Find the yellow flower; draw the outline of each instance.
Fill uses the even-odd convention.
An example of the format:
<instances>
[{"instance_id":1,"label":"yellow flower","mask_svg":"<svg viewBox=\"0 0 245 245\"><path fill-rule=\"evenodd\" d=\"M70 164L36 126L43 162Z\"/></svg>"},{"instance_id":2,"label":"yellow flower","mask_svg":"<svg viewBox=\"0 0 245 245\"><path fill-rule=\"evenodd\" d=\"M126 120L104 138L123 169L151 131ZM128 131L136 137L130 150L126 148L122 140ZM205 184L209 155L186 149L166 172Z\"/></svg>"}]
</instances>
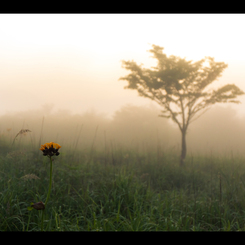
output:
<instances>
[{"instance_id":1,"label":"yellow flower","mask_svg":"<svg viewBox=\"0 0 245 245\"><path fill-rule=\"evenodd\" d=\"M42 144L40 150L43 151L43 155L45 156L49 156L50 157L54 155L58 156L59 154L58 150L62 147L59 144L52 142L48 143L45 143L43 146Z\"/></svg>"}]
</instances>

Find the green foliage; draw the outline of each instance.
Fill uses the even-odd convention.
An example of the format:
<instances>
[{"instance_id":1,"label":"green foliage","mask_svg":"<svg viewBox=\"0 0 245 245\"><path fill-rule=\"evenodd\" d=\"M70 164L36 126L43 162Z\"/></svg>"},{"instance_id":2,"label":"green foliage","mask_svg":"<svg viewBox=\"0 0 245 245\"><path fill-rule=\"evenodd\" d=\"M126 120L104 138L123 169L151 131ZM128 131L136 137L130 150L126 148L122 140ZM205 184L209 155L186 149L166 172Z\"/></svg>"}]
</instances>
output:
<instances>
[{"instance_id":1,"label":"green foliage","mask_svg":"<svg viewBox=\"0 0 245 245\"><path fill-rule=\"evenodd\" d=\"M170 118L177 124L181 132L181 146L180 165L183 166L187 151L186 142L186 134L189 124L194 120L198 118L201 114L194 118L195 115L201 111L209 108L216 103L226 102L239 103L236 97L245 93L235 85L231 84L226 85L219 89L208 91L206 87L218 78L227 66L224 62L215 62L214 58L208 57L197 62L187 61L184 59L172 55L168 57L162 52L163 48L156 45L152 45L153 48L149 51L153 54L153 58L157 59L157 66L150 69L142 68L142 66L133 61L122 61L122 67L132 72L125 77L121 77L120 80L126 80L129 84L123 88L137 90L139 95L150 99L156 102L164 108L161 117ZM204 63L208 63L208 66L204 66Z\"/></svg>"},{"instance_id":2,"label":"green foliage","mask_svg":"<svg viewBox=\"0 0 245 245\"><path fill-rule=\"evenodd\" d=\"M119 79L122 80L126 80L129 84L124 88L137 90L140 96L150 98L165 108L164 109L161 116L172 119L175 123L177 123L181 131L186 129L196 113L216 103L225 103L223 102L240 103L235 97L245 94L235 84L228 84L216 90L207 91L205 88L218 78L227 66L224 62L215 62L214 58L208 57L197 62L187 61L184 59L172 55L169 57L162 52L163 48L156 45L152 45L153 49L149 50L153 55L153 58L157 59L158 65L150 69L142 68L142 66L133 61L122 61L122 67L132 72L128 75ZM204 63L208 64L208 66L204 66Z\"/></svg>"},{"instance_id":3,"label":"green foliage","mask_svg":"<svg viewBox=\"0 0 245 245\"><path fill-rule=\"evenodd\" d=\"M214 231L218 230L231 231L244 230L245 186L245 168L243 158L204 157L200 156L187 157L184 168L178 168L178 159L175 152L163 152L157 156L153 151L144 154L136 152L126 152L114 151L115 162L101 162L102 153L95 151L89 165L84 158L81 158L83 151L79 152L67 151L67 155L62 155L53 163L54 167L52 188L48 208L43 222L44 230L51 231L197 231ZM32 166L33 154L18 155L19 162L15 164L16 159L5 156L0 157L0 231L40 231L40 212L36 210L29 211L28 209L32 204L45 199L48 192L49 179L47 175L49 168L48 164L37 158L37 167ZM76 156L71 160L71 154Z\"/></svg>"}]
</instances>

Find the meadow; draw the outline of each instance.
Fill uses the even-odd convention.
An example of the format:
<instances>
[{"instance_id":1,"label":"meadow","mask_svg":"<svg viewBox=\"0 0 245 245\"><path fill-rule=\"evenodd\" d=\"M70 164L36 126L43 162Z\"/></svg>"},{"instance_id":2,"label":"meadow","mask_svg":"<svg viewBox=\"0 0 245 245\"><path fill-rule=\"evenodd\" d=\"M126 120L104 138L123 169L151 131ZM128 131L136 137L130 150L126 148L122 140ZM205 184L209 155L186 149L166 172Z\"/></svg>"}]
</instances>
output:
<instances>
[{"instance_id":1,"label":"meadow","mask_svg":"<svg viewBox=\"0 0 245 245\"><path fill-rule=\"evenodd\" d=\"M44 231L241 231L245 230L245 164L243 157L227 157L207 155L188 156L184 167L179 167L179 153L174 150L165 151L151 150L142 152L125 150L119 147L110 147L106 150L96 150L91 143L90 148L79 150L75 147L77 140L67 149L61 145L60 155L54 157L52 187L48 208L45 212L44 221ZM0 162L0 231L40 231L40 224L41 214L40 210L27 210L31 202L45 201L49 183L49 159L41 154L39 142L26 141L20 137L12 146L9 138L2 135L0 142L1 151Z\"/></svg>"},{"instance_id":2,"label":"meadow","mask_svg":"<svg viewBox=\"0 0 245 245\"><path fill-rule=\"evenodd\" d=\"M202 116L197 124L193 124L188 135L188 154L183 167L179 166L180 148L174 143L179 141L179 132L173 130L167 122L157 117L158 110L132 107L126 107L115 114L113 121L109 121L101 116L91 113L81 116L68 114L63 111L59 114L42 117L40 111L1 116L0 139L0 231L160 231L245 231L245 157L243 153L244 123L234 118L232 111L220 109L208 117ZM51 141L60 144L60 155L53 156L52 185L48 202L44 212L36 209L28 210L32 203L45 202L49 190L50 176L50 159L40 150L40 146ZM212 151L204 149L206 137L211 137L209 142L213 143ZM222 142L232 144L240 153L226 146ZM29 129L29 131L20 134L15 138L20 129ZM219 125L222 118L226 118L226 124ZM217 152L218 146L223 147L223 153ZM232 114L227 118L227 113Z\"/></svg>"}]
</instances>

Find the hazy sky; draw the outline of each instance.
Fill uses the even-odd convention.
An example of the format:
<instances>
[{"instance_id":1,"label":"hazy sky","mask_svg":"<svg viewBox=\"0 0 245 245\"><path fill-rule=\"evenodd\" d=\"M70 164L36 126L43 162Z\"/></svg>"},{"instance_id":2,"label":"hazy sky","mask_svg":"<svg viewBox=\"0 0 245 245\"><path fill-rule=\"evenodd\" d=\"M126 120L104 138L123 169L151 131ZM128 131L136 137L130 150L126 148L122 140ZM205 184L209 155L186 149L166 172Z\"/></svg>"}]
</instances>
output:
<instances>
[{"instance_id":1,"label":"hazy sky","mask_svg":"<svg viewBox=\"0 0 245 245\"><path fill-rule=\"evenodd\" d=\"M137 91L123 89L127 82L117 80L128 73L125 69L121 68L121 60L134 60L138 63L143 63L146 68L155 64L154 59L150 58L151 54L147 52L151 47L151 43L164 47L164 52L168 55L173 55L196 61L208 56L214 57L216 61L222 61L228 64L222 76L214 85L219 87L229 83L234 83L245 92L245 35L244 28L245 14L0 14L0 114L4 114L9 111L19 111L39 108L43 105L49 103L55 105L54 109L68 109L75 113L81 113L93 108L97 111L111 114L125 104L140 105L146 105L154 102L138 96ZM242 104L232 106L245 115L245 96L240 98Z\"/></svg>"}]
</instances>

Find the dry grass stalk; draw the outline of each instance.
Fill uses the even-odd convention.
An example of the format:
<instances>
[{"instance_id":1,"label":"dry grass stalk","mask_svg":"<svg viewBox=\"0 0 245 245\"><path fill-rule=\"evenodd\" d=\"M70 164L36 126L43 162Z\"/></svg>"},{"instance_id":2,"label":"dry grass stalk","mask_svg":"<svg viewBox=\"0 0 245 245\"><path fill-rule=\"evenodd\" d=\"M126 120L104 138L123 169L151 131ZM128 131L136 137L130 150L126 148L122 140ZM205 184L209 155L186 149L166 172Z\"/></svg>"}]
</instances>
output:
<instances>
[{"instance_id":1,"label":"dry grass stalk","mask_svg":"<svg viewBox=\"0 0 245 245\"><path fill-rule=\"evenodd\" d=\"M19 131L19 132L15 137L12 144L13 145L15 140L18 135L24 135L28 132L32 132L28 129L23 129Z\"/></svg>"},{"instance_id":2,"label":"dry grass stalk","mask_svg":"<svg viewBox=\"0 0 245 245\"><path fill-rule=\"evenodd\" d=\"M39 179L41 179L39 177L34 174L28 174L26 175L21 177L21 179L25 180L29 180L36 179L34 180Z\"/></svg>"}]
</instances>

